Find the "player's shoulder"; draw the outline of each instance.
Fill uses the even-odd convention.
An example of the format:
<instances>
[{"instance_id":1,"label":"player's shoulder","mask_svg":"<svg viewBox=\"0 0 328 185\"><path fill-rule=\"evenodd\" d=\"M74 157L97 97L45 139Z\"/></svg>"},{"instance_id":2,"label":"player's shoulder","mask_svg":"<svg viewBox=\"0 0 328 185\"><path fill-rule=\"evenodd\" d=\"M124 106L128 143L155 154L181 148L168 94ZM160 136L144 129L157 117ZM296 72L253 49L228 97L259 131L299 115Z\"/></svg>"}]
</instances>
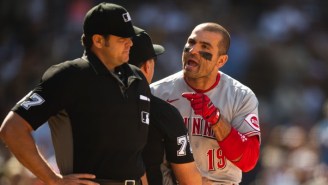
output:
<instances>
[{"instance_id":1,"label":"player's shoulder","mask_svg":"<svg viewBox=\"0 0 328 185\"><path fill-rule=\"evenodd\" d=\"M220 83L222 86L226 86L224 88L232 89L233 91L237 93L248 94L254 94L254 93L251 88L242 83L236 79L228 75L223 72L220 71Z\"/></svg>"},{"instance_id":2,"label":"player's shoulder","mask_svg":"<svg viewBox=\"0 0 328 185\"><path fill-rule=\"evenodd\" d=\"M173 86L176 81L183 79L183 76L182 71L178 71L180 72L177 72L164 78L150 84L151 89L164 88L168 88Z\"/></svg>"}]
</instances>

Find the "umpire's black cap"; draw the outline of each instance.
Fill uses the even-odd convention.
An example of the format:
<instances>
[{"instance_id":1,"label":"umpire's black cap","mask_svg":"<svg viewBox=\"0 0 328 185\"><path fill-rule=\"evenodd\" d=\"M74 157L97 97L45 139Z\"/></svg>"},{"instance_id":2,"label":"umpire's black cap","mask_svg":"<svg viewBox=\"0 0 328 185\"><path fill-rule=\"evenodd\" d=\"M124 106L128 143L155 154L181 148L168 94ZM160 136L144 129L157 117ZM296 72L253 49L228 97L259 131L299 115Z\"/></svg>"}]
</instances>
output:
<instances>
[{"instance_id":1,"label":"umpire's black cap","mask_svg":"<svg viewBox=\"0 0 328 185\"><path fill-rule=\"evenodd\" d=\"M142 31L142 30L136 27L132 24L130 15L125 8L121 6L116 4L103 2L95 6L88 11L85 17L83 26L84 34L88 36L93 36L91 35L98 34L105 35L109 34L125 38L134 36L135 35Z\"/></svg>"},{"instance_id":2,"label":"umpire's black cap","mask_svg":"<svg viewBox=\"0 0 328 185\"><path fill-rule=\"evenodd\" d=\"M146 61L159 55L163 53L164 53L165 50L163 46L157 44L153 44L151 39L148 34L144 31L137 35L133 37L132 36L133 46L130 48L129 63L139 67Z\"/></svg>"}]
</instances>

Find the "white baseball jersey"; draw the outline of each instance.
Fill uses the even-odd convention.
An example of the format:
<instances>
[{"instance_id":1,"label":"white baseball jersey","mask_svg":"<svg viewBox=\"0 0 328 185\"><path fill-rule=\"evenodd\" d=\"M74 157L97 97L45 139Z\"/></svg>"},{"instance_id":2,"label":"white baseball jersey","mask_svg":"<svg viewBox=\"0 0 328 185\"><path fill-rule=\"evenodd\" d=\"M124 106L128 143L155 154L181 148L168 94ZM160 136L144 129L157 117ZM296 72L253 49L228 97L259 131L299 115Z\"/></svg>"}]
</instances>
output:
<instances>
[{"instance_id":1,"label":"white baseball jersey","mask_svg":"<svg viewBox=\"0 0 328 185\"><path fill-rule=\"evenodd\" d=\"M196 92L184 80L182 71L181 71L151 84L151 92L155 95L177 107L183 117L189 133L191 145L195 161L203 177L207 178L206 180L206 184L217 185L239 184L241 182L242 174L241 170L222 155L222 151L215 137L210 124L205 121L201 116L195 115L189 101L181 95L184 92ZM216 84L207 91L201 91L204 93L210 98L214 105L220 109L221 115L239 132L247 136L258 135L260 138L260 130L258 118L258 101L252 90L229 76L219 71Z\"/></svg>"}]
</instances>

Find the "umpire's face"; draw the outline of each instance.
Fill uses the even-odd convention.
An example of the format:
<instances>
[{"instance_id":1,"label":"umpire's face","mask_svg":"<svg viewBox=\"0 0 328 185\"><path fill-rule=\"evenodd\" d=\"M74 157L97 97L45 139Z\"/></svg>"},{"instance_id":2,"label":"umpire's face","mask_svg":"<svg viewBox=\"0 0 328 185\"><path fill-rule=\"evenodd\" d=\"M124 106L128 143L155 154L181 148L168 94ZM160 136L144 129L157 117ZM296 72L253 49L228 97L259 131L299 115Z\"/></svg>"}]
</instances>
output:
<instances>
[{"instance_id":1,"label":"umpire's face","mask_svg":"<svg viewBox=\"0 0 328 185\"><path fill-rule=\"evenodd\" d=\"M187 80L198 79L211 80L216 79L219 68L223 66L222 62L222 58L219 54L219 49L218 44L222 39L222 35L219 33L207 31L204 30L200 27L196 27L191 34L188 39L182 56L182 62L184 75Z\"/></svg>"},{"instance_id":2,"label":"umpire's face","mask_svg":"<svg viewBox=\"0 0 328 185\"><path fill-rule=\"evenodd\" d=\"M98 57L108 68L113 69L118 66L129 61L129 53L130 49L133 44L131 38L125 38L112 35L105 36L99 35L96 38L94 34L93 42L94 44L94 51Z\"/></svg>"}]
</instances>

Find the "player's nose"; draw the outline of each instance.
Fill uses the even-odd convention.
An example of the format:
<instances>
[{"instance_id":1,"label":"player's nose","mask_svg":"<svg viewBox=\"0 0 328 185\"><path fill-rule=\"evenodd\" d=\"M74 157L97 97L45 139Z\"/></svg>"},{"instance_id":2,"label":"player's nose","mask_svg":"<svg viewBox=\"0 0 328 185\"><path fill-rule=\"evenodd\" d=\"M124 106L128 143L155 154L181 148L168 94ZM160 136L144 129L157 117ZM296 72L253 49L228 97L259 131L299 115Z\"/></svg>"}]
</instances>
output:
<instances>
[{"instance_id":1,"label":"player's nose","mask_svg":"<svg viewBox=\"0 0 328 185\"><path fill-rule=\"evenodd\" d=\"M195 46L191 46L189 50L189 53L195 54L198 53L198 50L196 46L194 45Z\"/></svg>"}]
</instances>

